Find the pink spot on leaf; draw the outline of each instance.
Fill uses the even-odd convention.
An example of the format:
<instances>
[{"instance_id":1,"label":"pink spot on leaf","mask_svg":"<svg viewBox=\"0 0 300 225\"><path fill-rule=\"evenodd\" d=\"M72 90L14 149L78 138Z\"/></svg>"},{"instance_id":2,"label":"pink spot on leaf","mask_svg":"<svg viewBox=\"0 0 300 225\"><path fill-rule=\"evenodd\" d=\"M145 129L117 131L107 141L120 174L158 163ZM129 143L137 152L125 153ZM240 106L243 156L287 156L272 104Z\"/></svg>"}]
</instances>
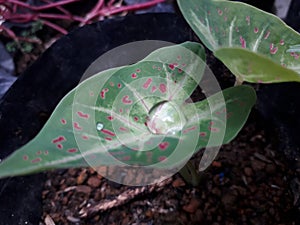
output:
<instances>
[{"instance_id":1,"label":"pink spot on leaf","mask_svg":"<svg viewBox=\"0 0 300 225\"><path fill-rule=\"evenodd\" d=\"M112 82L110 82L110 86L113 87L114 87L114 83Z\"/></svg>"},{"instance_id":2,"label":"pink spot on leaf","mask_svg":"<svg viewBox=\"0 0 300 225\"><path fill-rule=\"evenodd\" d=\"M107 116L107 118L110 122L111 121L115 118L112 116Z\"/></svg>"},{"instance_id":3,"label":"pink spot on leaf","mask_svg":"<svg viewBox=\"0 0 300 225\"><path fill-rule=\"evenodd\" d=\"M54 144L59 142L66 141L66 138L64 136L60 136L52 140L52 144L53 142Z\"/></svg>"},{"instance_id":4,"label":"pink spot on leaf","mask_svg":"<svg viewBox=\"0 0 300 225\"><path fill-rule=\"evenodd\" d=\"M135 116L134 119L134 121L137 121L135 122L139 121L139 118Z\"/></svg>"},{"instance_id":5,"label":"pink spot on leaf","mask_svg":"<svg viewBox=\"0 0 300 225\"><path fill-rule=\"evenodd\" d=\"M101 132L108 135L113 136L115 136L115 133L111 131L106 129L102 129Z\"/></svg>"},{"instance_id":6,"label":"pink spot on leaf","mask_svg":"<svg viewBox=\"0 0 300 225\"><path fill-rule=\"evenodd\" d=\"M169 64L169 68L172 70L174 70L177 65L178 67L178 64L176 63L171 63L173 64Z\"/></svg>"},{"instance_id":7,"label":"pink spot on leaf","mask_svg":"<svg viewBox=\"0 0 300 225\"><path fill-rule=\"evenodd\" d=\"M70 148L72 149L68 149L67 152L72 153L74 153L78 151L76 148Z\"/></svg>"},{"instance_id":8,"label":"pink spot on leaf","mask_svg":"<svg viewBox=\"0 0 300 225\"><path fill-rule=\"evenodd\" d=\"M160 150L166 150L168 148L169 144L169 142L163 142L158 145L158 146Z\"/></svg>"},{"instance_id":9,"label":"pink spot on leaf","mask_svg":"<svg viewBox=\"0 0 300 225\"><path fill-rule=\"evenodd\" d=\"M100 93L101 98L104 99L105 99L105 92L102 90Z\"/></svg>"},{"instance_id":10,"label":"pink spot on leaf","mask_svg":"<svg viewBox=\"0 0 300 225\"><path fill-rule=\"evenodd\" d=\"M122 87L122 84L120 83L119 82L117 86L119 87L117 88L120 88Z\"/></svg>"},{"instance_id":11,"label":"pink spot on leaf","mask_svg":"<svg viewBox=\"0 0 300 225\"><path fill-rule=\"evenodd\" d=\"M82 126L81 128L78 122L74 122L74 124L73 125L76 130L82 130Z\"/></svg>"},{"instance_id":12,"label":"pink spot on leaf","mask_svg":"<svg viewBox=\"0 0 300 225\"><path fill-rule=\"evenodd\" d=\"M146 82L143 84L143 88L146 89L149 87L152 82L152 78L148 78Z\"/></svg>"},{"instance_id":13,"label":"pink spot on leaf","mask_svg":"<svg viewBox=\"0 0 300 225\"><path fill-rule=\"evenodd\" d=\"M161 93L165 93L166 91L166 85L163 83L162 82L159 86L159 89Z\"/></svg>"},{"instance_id":14,"label":"pink spot on leaf","mask_svg":"<svg viewBox=\"0 0 300 225\"><path fill-rule=\"evenodd\" d=\"M124 156L122 159L122 160L127 161L128 161L132 158L129 156Z\"/></svg>"},{"instance_id":15,"label":"pink spot on leaf","mask_svg":"<svg viewBox=\"0 0 300 225\"><path fill-rule=\"evenodd\" d=\"M250 19L250 16L246 16L246 21L249 26L251 21Z\"/></svg>"},{"instance_id":16,"label":"pink spot on leaf","mask_svg":"<svg viewBox=\"0 0 300 225\"><path fill-rule=\"evenodd\" d=\"M48 155L49 153L48 149L47 151L46 149L44 152L44 155Z\"/></svg>"},{"instance_id":17,"label":"pink spot on leaf","mask_svg":"<svg viewBox=\"0 0 300 225\"><path fill-rule=\"evenodd\" d=\"M245 39L241 36L240 37L240 41L242 48L246 48L246 43Z\"/></svg>"},{"instance_id":18,"label":"pink spot on leaf","mask_svg":"<svg viewBox=\"0 0 300 225\"><path fill-rule=\"evenodd\" d=\"M276 54L278 50L278 48L273 45L275 44L271 43L270 46L270 53L272 54Z\"/></svg>"},{"instance_id":19,"label":"pink spot on leaf","mask_svg":"<svg viewBox=\"0 0 300 225\"><path fill-rule=\"evenodd\" d=\"M88 136L84 135L82 137L83 140L88 140L90 138Z\"/></svg>"},{"instance_id":20,"label":"pink spot on leaf","mask_svg":"<svg viewBox=\"0 0 300 225\"><path fill-rule=\"evenodd\" d=\"M63 145L61 144L57 144L57 148L60 149L64 148L63 147Z\"/></svg>"},{"instance_id":21,"label":"pink spot on leaf","mask_svg":"<svg viewBox=\"0 0 300 225\"><path fill-rule=\"evenodd\" d=\"M188 128L183 131L183 134L190 133L188 132L192 131L196 129L196 126L194 126L189 128Z\"/></svg>"},{"instance_id":22,"label":"pink spot on leaf","mask_svg":"<svg viewBox=\"0 0 300 225\"><path fill-rule=\"evenodd\" d=\"M218 13L220 16L223 15L223 11L221 9L217 9Z\"/></svg>"},{"instance_id":23,"label":"pink spot on leaf","mask_svg":"<svg viewBox=\"0 0 300 225\"><path fill-rule=\"evenodd\" d=\"M215 133L220 131L220 129L219 128L209 127L209 129L211 132L215 132Z\"/></svg>"},{"instance_id":24,"label":"pink spot on leaf","mask_svg":"<svg viewBox=\"0 0 300 225\"><path fill-rule=\"evenodd\" d=\"M64 125L68 122L64 119L61 119L61 123Z\"/></svg>"},{"instance_id":25,"label":"pink spot on leaf","mask_svg":"<svg viewBox=\"0 0 300 225\"><path fill-rule=\"evenodd\" d=\"M258 33L259 30L256 26L254 29L254 33Z\"/></svg>"},{"instance_id":26,"label":"pink spot on leaf","mask_svg":"<svg viewBox=\"0 0 300 225\"><path fill-rule=\"evenodd\" d=\"M111 141L112 141L112 138L109 137L105 137L106 140Z\"/></svg>"},{"instance_id":27,"label":"pink spot on leaf","mask_svg":"<svg viewBox=\"0 0 300 225\"><path fill-rule=\"evenodd\" d=\"M24 155L23 158L23 160L27 161L29 158L27 155Z\"/></svg>"},{"instance_id":28,"label":"pink spot on leaf","mask_svg":"<svg viewBox=\"0 0 300 225\"><path fill-rule=\"evenodd\" d=\"M137 74L135 73L134 73L130 76L133 78L137 78Z\"/></svg>"},{"instance_id":29,"label":"pink spot on leaf","mask_svg":"<svg viewBox=\"0 0 300 225\"><path fill-rule=\"evenodd\" d=\"M31 163L37 163L42 161L42 159L40 158L36 158L32 160Z\"/></svg>"},{"instance_id":30,"label":"pink spot on leaf","mask_svg":"<svg viewBox=\"0 0 300 225\"><path fill-rule=\"evenodd\" d=\"M284 45L285 44L284 40L280 40L280 45Z\"/></svg>"},{"instance_id":31,"label":"pink spot on leaf","mask_svg":"<svg viewBox=\"0 0 300 225\"><path fill-rule=\"evenodd\" d=\"M128 129L124 127L120 127L119 130L123 132L128 132Z\"/></svg>"},{"instance_id":32,"label":"pink spot on leaf","mask_svg":"<svg viewBox=\"0 0 300 225\"><path fill-rule=\"evenodd\" d=\"M199 136L204 137L207 135L206 132L200 132Z\"/></svg>"},{"instance_id":33,"label":"pink spot on leaf","mask_svg":"<svg viewBox=\"0 0 300 225\"><path fill-rule=\"evenodd\" d=\"M89 118L89 114L86 114L80 111L76 113L78 114L78 116L82 118L87 119Z\"/></svg>"},{"instance_id":34,"label":"pink spot on leaf","mask_svg":"<svg viewBox=\"0 0 300 225\"><path fill-rule=\"evenodd\" d=\"M42 153L42 151L38 151L37 153L36 151L36 155L41 155Z\"/></svg>"},{"instance_id":35,"label":"pink spot on leaf","mask_svg":"<svg viewBox=\"0 0 300 225\"><path fill-rule=\"evenodd\" d=\"M168 158L165 156L160 156L159 158L158 156L158 161L161 161L159 162L166 160Z\"/></svg>"},{"instance_id":36,"label":"pink spot on leaf","mask_svg":"<svg viewBox=\"0 0 300 225\"><path fill-rule=\"evenodd\" d=\"M125 104L132 104L132 100L130 100L128 95L127 95L122 98L122 102Z\"/></svg>"},{"instance_id":37,"label":"pink spot on leaf","mask_svg":"<svg viewBox=\"0 0 300 225\"><path fill-rule=\"evenodd\" d=\"M152 86L151 91L153 94L157 89L157 87L156 86Z\"/></svg>"}]
</instances>

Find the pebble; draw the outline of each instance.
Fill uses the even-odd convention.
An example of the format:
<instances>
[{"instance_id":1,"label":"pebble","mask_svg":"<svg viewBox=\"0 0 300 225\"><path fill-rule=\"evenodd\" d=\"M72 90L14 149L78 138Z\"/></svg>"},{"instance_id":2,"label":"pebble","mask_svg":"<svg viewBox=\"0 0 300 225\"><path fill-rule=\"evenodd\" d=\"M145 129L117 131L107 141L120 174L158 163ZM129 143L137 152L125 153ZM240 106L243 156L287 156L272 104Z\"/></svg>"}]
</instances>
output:
<instances>
[{"instance_id":1,"label":"pebble","mask_svg":"<svg viewBox=\"0 0 300 225\"><path fill-rule=\"evenodd\" d=\"M249 177L253 176L253 170L249 167L245 167L244 170L245 175Z\"/></svg>"},{"instance_id":2,"label":"pebble","mask_svg":"<svg viewBox=\"0 0 300 225\"><path fill-rule=\"evenodd\" d=\"M44 220L45 224L46 225L55 225L55 224L52 218L48 215L47 215Z\"/></svg>"},{"instance_id":3,"label":"pebble","mask_svg":"<svg viewBox=\"0 0 300 225\"><path fill-rule=\"evenodd\" d=\"M71 216L67 216L67 220L73 223L77 223L81 221L79 220L81 219L77 218Z\"/></svg>"},{"instance_id":4,"label":"pebble","mask_svg":"<svg viewBox=\"0 0 300 225\"><path fill-rule=\"evenodd\" d=\"M83 170L79 175L77 178L77 180L76 180L78 185L80 185L84 183L88 175L87 176L86 170Z\"/></svg>"},{"instance_id":5,"label":"pebble","mask_svg":"<svg viewBox=\"0 0 300 225\"><path fill-rule=\"evenodd\" d=\"M174 188L181 187L185 186L186 185L184 181L182 180L184 179L178 178L177 179L173 181L172 185Z\"/></svg>"},{"instance_id":6,"label":"pebble","mask_svg":"<svg viewBox=\"0 0 300 225\"><path fill-rule=\"evenodd\" d=\"M225 207L227 206L231 206L234 205L235 202L237 198L237 196L232 193L226 193L222 198L221 200Z\"/></svg>"},{"instance_id":7,"label":"pebble","mask_svg":"<svg viewBox=\"0 0 300 225\"><path fill-rule=\"evenodd\" d=\"M78 185L76 188L77 192L81 192L86 194L90 194L92 190L91 187L90 187L86 185Z\"/></svg>"},{"instance_id":8,"label":"pebble","mask_svg":"<svg viewBox=\"0 0 300 225\"><path fill-rule=\"evenodd\" d=\"M101 180L96 176L92 176L94 177L90 177L87 182L89 186L94 187L92 188L96 188L100 186L101 182Z\"/></svg>"},{"instance_id":9,"label":"pebble","mask_svg":"<svg viewBox=\"0 0 300 225\"><path fill-rule=\"evenodd\" d=\"M193 222L197 222L197 224L200 224L202 221L203 223L204 217L203 213L201 209L197 209L193 216L192 215L191 219Z\"/></svg>"},{"instance_id":10,"label":"pebble","mask_svg":"<svg viewBox=\"0 0 300 225\"><path fill-rule=\"evenodd\" d=\"M254 159L254 160L251 161L251 166L254 171L264 170L262 169L264 169L266 164L263 162L262 162L259 160Z\"/></svg>"},{"instance_id":11,"label":"pebble","mask_svg":"<svg viewBox=\"0 0 300 225\"><path fill-rule=\"evenodd\" d=\"M192 199L191 200L188 205L183 206L183 210L189 213L195 213L197 209L200 205L200 203L199 199L194 198Z\"/></svg>"}]
</instances>

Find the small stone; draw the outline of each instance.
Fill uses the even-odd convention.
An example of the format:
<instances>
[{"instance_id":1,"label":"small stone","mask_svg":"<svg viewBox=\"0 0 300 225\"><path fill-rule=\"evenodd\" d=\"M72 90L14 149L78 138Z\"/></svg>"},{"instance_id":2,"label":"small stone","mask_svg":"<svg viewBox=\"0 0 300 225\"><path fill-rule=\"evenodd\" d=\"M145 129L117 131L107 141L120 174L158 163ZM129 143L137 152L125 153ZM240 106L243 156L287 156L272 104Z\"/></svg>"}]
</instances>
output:
<instances>
[{"instance_id":1,"label":"small stone","mask_svg":"<svg viewBox=\"0 0 300 225\"><path fill-rule=\"evenodd\" d=\"M90 177L87 182L89 186L94 187L92 188L96 188L100 186L101 182L101 180L96 176L92 176L94 177Z\"/></svg>"},{"instance_id":2,"label":"small stone","mask_svg":"<svg viewBox=\"0 0 300 225\"><path fill-rule=\"evenodd\" d=\"M52 218L48 215L45 217L44 223L45 221L45 225L55 225L55 224Z\"/></svg>"},{"instance_id":3,"label":"small stone","mask_svg":"<svg viewBox=\"0 0 300 225\"><path fill-rule=\"evenodd\" d=\"M153 216L153 212L151 210L147 210L145 213L145 216L149 218L152 218Z\"/></svg>"},{"instance_id":4,"label":"small stone","mask_svg":"<svg viewBox=\"0 0 300 225\"><path fill-rule=\"evenodd\" d=\"M253 176L253 170L249 167L245 167L244 170L245 175L249 177Z\"/></svg>"},{"instance_id":5,"label":"small stone","mask_svg":"<svg viewBox=\"0 0 300 225\"><path fill-rule=\"evenodd\" d=\"M218 161L213 161L212 164L213 167L217 167L218 168L222 167L222 163Z\"/></svg>"},{"instance_id":6,"label":"small stone","mask_svg":"<svg viewBox=\"0 0 300 225\"><path fill-rule=\"evenodd\" d=\"M92 190L91 187L90 187L86 185L79 185L76 187L76 191L79 192L81 192L86 194L90 194Z\"/></svg>"},{"instance_id":7,"label":"small stone","mask_svg":"<svg viewBox=\"0 0 300 225\"><path fill-rule=\"evenodd\" d=\"M231 206L234 205L235 202L237 198L236 197L233 193L226 193L222 198L221 200L225 207Z\"/></svg>"},{"instance_id":8,"label":"small stone","mask_svg":"<svg viewBox=\"0 0 300 225\"><path fill-rule=\"evenodd\" d=\"M200 204L200 201L198 199L194 198L192 199L191 200L188 205L183 206L183 210L189 213L195 213L197 209Z\"/></svg>"},{"instance_id":9,"label":"small stone","mask_svg":"<svg viewBox=\"0 0 300 225\"><path fill-rule=\"evenodd\" d=\"M86 170L84 170L78 175L80 176L78 176L76 181L78 185L80 185L84 183L87 177Z\"/></svg>"},{"instance_id":10,"label":"small stone","mask_svg":"<svg viewBox=\"0 0 300 225\"><path fill-rule=\"evenodd\" d=\"M77 218L71 216L67 216L67 220L73 223L77 223L81 221L79 220L81 219Z\"/></svg>"},{"instance_id":11,"label":"small stone","mask_svg":"<svg viewBox=\"0 0 300 225\"><path fill-rule=\"evenodd\" d=\"M66 197L65 196L62 200L62 204L65 205L67 205L68 201L68 198Z\"/></svg>"},{"instance_id":12,"label":"small stone","mask_svg":"<svg viewBox=\"0 0 300 225\"><path fill-rule=\"evenodd\" d=\"M203 214L202 210L201 209L197 209L193 216L192 215L192 220L193 222L197 222L199 225L202 221L203 222L204 217Z\"/></svg>"},{"instance_id":13,"label":"small stone","mask_svg":"<svg viewBox=\"0 0 300 225\"><path fill-rule=\"evenodd\" d=\"M258 160L253 159L255 160L251 161L251 166L254 171L259 171L264 169L266 164L265 163Z\"/></svg>"},{"instance_id":14,"label":"small stone","mask_svg":"<svg viewBox=\"0 0 300 225\"><path fill-rule=\"evenodd\" d=\"M75 176L77 172L77 170L73 168L72 168L68 170L68 174L72 176Z\"/></svg>"},{"instance_id":15,"label":"small stone","mask_svg":"<svg viewBox=\"0 0 300 225\"><path fill-rule=\"evenodd\" d=\"M174 188L181 187L185 186L186 185L184 181L182 180L184 179L178 178L177 179L173 181L172 185Z\"/></svg>"}]
</instances>

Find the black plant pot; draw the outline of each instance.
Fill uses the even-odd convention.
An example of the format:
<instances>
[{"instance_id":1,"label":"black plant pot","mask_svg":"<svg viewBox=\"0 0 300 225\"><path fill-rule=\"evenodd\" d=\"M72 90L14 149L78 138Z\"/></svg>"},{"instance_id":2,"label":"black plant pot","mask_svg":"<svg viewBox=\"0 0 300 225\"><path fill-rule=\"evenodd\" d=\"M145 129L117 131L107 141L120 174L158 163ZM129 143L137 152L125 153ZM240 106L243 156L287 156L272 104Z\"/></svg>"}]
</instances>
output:
<instances>
[{"instance_id":1,"label":"black plant pot","mask_svg":"<svg viewBox=\"0 0 300 225\"><path fill-rule=\"evenodd\" d=\"M21 75L1 101L0 106L0 160L6 157L12 152L32 139L39 131L57 104L64 95L77 85L84 72L91 63L105 52L116 47L130 42L142 40L160 40L175 43L180 43L189 40L193 40L193 34L183 19L173 14L143 14L145 15L129 16L105 21L86 26L77 30L62 38L54 44L31 66ZM33 176L18 177L0 180L0 225L19 225L17 224L37 225L41 217L42 210L41 199L41 192L44 178L43 174L31 175Z\"/></svg>"},{"instance_id":2,"label":"black plant pot","mask_svg":"<svg viewBox=\"0 0 300 225\"><path fill-rule=\"evenodd\" d=\"M31 140L39 131L61 98L69 91L76 86L87 67L97 58L110 49L131 42L141 40L161 40L175 43L179 43L190 40L195 40L195 36L183 19L173 14L145 14L104 21L83 27L62 38L51 47L31 66L19 78L0 102L0 158L3 159L19 147ZM43 173L29 176L12 178L0 180L0 225L16 225L21 224L38 225L42 212L41 193L44 178ZM297 96L287 96L289 101L285 100L286 93L279 94L274 102L274 91L278 93L286 88L288 89L292 86L299 91L299 84L280 84L282 85L263 86L259 92L258 109L275 127L283 127L287 129L280 129L281 135L289 141L282 143L283 149L288 143L299 147L299 140L296 135L290 135L286 132L293 132L300 128L300 120L296 117L300 112ZM287 107L288 103L290 111L281 110ZM292 153L299 156L299 150ZM290 130L293 125L298 127Z\"/></svg>"}]
</instances>

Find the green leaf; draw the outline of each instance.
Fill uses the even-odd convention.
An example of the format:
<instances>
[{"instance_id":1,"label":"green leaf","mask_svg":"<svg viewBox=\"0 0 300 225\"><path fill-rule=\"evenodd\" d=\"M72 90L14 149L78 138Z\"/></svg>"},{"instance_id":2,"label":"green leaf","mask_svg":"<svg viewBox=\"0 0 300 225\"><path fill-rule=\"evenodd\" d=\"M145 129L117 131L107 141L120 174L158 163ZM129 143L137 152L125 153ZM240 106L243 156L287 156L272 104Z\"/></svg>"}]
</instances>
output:
<instances>
[{"instance_id":1,"label":"green leaf","mask_svg":"<svg viewBox=\"0 0 300 225\"><path fill-rule=\"evenodd\" d=\"M202 102L194 103L185 103L187 99L195 89L202 76L205 66L203 62L204 53L201 45L189 42L181 45L163 48L156 51L143 60L133 65L108 70L91 77L80 84L66 96L61 101L48 121L37 137L0 163L0 177L14 176L56 168L116 165L130 165L153 166L157 168L174 168L185 162L200 148L205 147L218 146L233 139L244 124L255 101L255 93L252 88L245 86L231 88L211 96ZM212 155L216 155L217 151L213 150L205 154L205 166ZM200 53L201 59L193 53Z\"/></svg>"},{"instance_id":2,"label":"green leaf","mask_svg":"<svg viewBox=\"0 0 300 225\"><path fill-rule=\"evenodd\" d=\"M205 56L203 48L200 44L188 42L183 44L160 49L150 54L147 58L136 64L124 67L104 71L84 81L62 99L40 133L30 142L15 152L0 164L0 177L20 175L55 168L80 167L92 165L111 165L123 163L147 165L164 160L171 153L179 141L178 134L181 127L175 112L174 123L170 129L160 130L153 134L149 128L148 118L158 104L168 102L176 107L186 100L194 90L201 79L205 66L204 60Z\"/></svg>"},{"instance_id":3,"label":"green leaf","mask_svg":"<svg viewBox=\"0 0 300 225\"><path fill-rule=\"evenodd\" d=\"M199 131L199 137L196 149L206 147L209 149L204 153L199 166L200 170L207 168L214 159L220 148L211 148L213 147L228 143L235 138L244 125L256 101L256 94L254 89L249 86L243 85L229 88L221 92L215 94L202 101L188 104L184 107L184 111L190 118L186 126L191 127L196 126L196 124L200 124Z\"/></svg>"},{"instance_id":4,"label":"green leaf","mask_svg":"<svg viewBox=\"0 0 300 225\"><path fill-rule=\"evenodd\" d=\"M246 49L234 48L222 48L215 51L215 56L222 60L225 65L236 75L238 80L243 81L253 82L260 83L272 83L292 81L296 81L300 82L300 77L298 73L292 70L286 68L278 64L266 57L260 54L254 53Z\"/></svg>"},{"instance_id":5,"label":"green leaf","mask_svg":"<svg viewBox=\"0 0 300 225\"><path fill-rule=\"evenodd\" d=\"M300 35L277 17L244 3L221 0L178 0L179 6L185 18L195 32L201 40L237 77L241 81L256 82L259 80L266 83L270 82L299 81L300 71L299 53ZM278 77L278 73L272 75L274 65L278 68L283 66L285 72ZM265 63L260 63L260 69L253 69L251 63L254 59L255 63L261 59ZM237 58L243 55L243 61L246 65L235 62L230 62L232 57ZM240 67L246 67L251 68L246 70ZM267 78L261 78L266 75ZM222 53L223 47L225 49Z\"/></svg>"}]
</instances>

